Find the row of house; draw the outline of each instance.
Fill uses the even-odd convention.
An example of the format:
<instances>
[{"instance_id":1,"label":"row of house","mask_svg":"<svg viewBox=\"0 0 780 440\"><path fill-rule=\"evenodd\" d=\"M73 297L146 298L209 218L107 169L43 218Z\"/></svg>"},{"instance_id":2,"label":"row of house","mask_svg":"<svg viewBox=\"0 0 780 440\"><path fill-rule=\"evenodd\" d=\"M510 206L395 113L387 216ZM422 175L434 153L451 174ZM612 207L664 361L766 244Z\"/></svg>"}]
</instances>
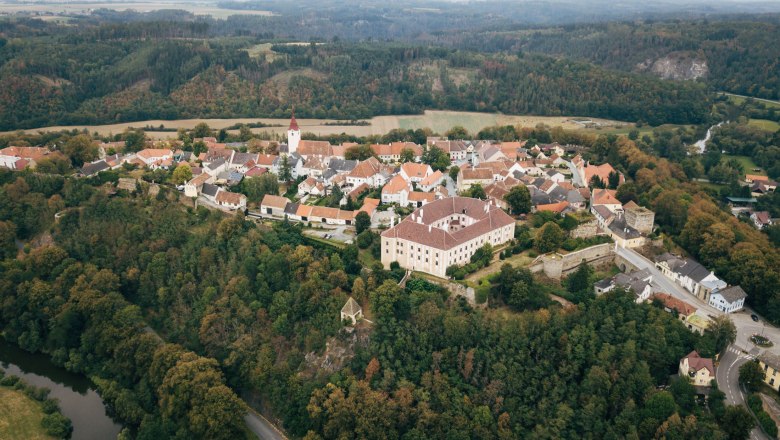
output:
<instances>
[{"instance_id":1,"label":"row of house","mask_svg":"<svg viewBox=\"0 0 780 440\"><path fill-rule=\"evenodd\" d=\"M343 210L336 208L307 205L293 202L285 197L272 195L265 195L260 205L260 212L264 215L298 221L317 223L322 223L332 225L354 225L354 220L358 213L364 212L370 216L374 214L380 202L380 200L366 197L361 208L355 211Z\"/></svg>"},{"instance_id":2,"label":"row of house","mask_svg":"<svg viewBox=\"0 0 780 440\"><path fill-rule=\"evenodd\" d=\"M691 258L682 258L669 253L665 253L655 258L655 265L663 275L682 287L702 301L725 313L732 313L742 309L747 295L740 286L728 286L726 282L719 279L715 274Z\"/></svg>"}]
</instances>

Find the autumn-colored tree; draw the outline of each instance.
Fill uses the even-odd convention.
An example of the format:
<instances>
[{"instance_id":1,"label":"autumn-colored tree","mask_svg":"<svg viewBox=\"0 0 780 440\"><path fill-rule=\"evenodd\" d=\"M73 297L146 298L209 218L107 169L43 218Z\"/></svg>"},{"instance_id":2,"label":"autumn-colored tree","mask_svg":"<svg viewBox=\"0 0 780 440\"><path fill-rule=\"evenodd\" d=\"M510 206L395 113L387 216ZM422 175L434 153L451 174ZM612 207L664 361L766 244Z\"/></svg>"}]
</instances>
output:
<instances>
[{"instance_id":1,"label":"autumn-colored tree","mask_svg":"<svg viewBox=\"0 0 780 440\"><path fill-rule=\"evenodd\" d=\"M184 163L177 166L173 173L172 177L175 184L179 185L187 182L192 179L192 172L191 168L188 164Z\"/></svg>"}]
</instances>

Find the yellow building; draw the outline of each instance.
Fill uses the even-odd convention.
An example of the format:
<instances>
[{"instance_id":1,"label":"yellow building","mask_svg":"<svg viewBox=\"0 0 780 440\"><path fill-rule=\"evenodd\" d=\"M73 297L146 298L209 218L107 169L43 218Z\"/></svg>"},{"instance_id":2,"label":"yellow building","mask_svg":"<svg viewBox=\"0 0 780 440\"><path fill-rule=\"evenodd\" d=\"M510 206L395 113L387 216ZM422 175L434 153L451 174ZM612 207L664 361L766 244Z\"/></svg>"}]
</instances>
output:
<instances>
[{"instance_id":1,"label":"yellow building","mask_svg":"<svg viewBox=\"0 0 780 440\"><path fill-rule=\"evenodd\" d=\"M758 357L759 363L764 372L764 382L775 390L780 392L780 376L779 372L780 368L780 356L769 352L765 352Z\"/></svg>"}]
</instances>

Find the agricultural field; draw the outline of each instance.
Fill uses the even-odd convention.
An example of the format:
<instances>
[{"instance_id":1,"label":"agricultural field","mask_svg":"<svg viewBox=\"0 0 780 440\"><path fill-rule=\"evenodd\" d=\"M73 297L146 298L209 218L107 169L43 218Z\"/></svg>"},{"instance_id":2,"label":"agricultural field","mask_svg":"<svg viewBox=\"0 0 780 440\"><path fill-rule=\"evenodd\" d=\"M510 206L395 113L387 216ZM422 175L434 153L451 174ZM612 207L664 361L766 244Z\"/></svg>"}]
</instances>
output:
<instances>
[{"instance_id":1,"label":"agricultural field","mask_svg":"<svg viewBox=\"0 0 780 440\"><path fill-rule=\"evenodd\" d=\"M119 11L132 10L143 12L171 9L184 10L196 15L209 15L216 19L223 19L233 15L248 15L271 16L273 12L258 10L236 10L220 8L216 3L209 3L203 2L199 3L179 1L146 2L142 1L117 3L111 2L94 3L86 2L68 2L46 3L42 2L30 3L21 3L5 1L0 1L0 12L5 14L20 13L51 14L50 16L42 15L47 18L70 14L86 14L95 9L109 9Z\"/></svg>"},{"instance_id":2,"label":"agricultural field","mask_svg":"<svg viewBox=\"0 0 780 440\"><path fill-rule=\"evenodd\" d=\"M765 171L756 165L754 161L748 156L722 155L722 161L725 162L731 159L735 159L743 166L745 173L749 174L753 174L766 175ZM754 171L757 169L761 169L761 171Z\"/></svg>"},{"instance_id":3,"label":"agricultural field","mask_svg":"<svg viewBox=\"0 0 780 440\"><path fill-rule=\"evenodd\" d=\"M518 116L488 113L428 110L422 115L377 116L369 120L370 125L357 126L351 125L324 125L336 121L325 119L297 119L302 131L322 135L347 133L356 136L383 135L393 129L407 129L430 128L435 132L442 133L457 125L464 126L470 133L476 133L486 127L497 125L518 125L526 127L533 127L540 123L553 127L559 126L569 130L581 130L597 133L608 133L612 130L629 130L635 126L631 123L596 119L588 119L600 124L600 128L585 128L570 117ZM286 135L289 119L283 118L233 118L229 119L190 119L166 121L162 120L152 120L104 125L58 126L24 130L31 133L42 131L53 131L79 129L86 129L91 133L95 132L103 136L120 133L129 128L154 127L164 126L167 130L180 128L191 129L200 122L204 122L214 129L226 128L236 124L261 122L268 125L277 126L251 129L256 133L266 132L282 136ZM176 131L150 131L146 134L153 139L164 139L176 137Z\"/></svg>"},{"instance_id":4,"label":"agricultural field","mask_svg":"<svg viewBox=\"0 0 780 440\"><path fill-rule=\"evenodd\" d=\"M747 97L732 94L728 93L723 94L727 95L732 102L738 105L744 103ZM773 107L780 108L780 102L776 101L762 99L754 98L757 101L764 103L768 107Z\"/></svg>"},{"instance_id":5,"label":"agricultural field","mask_svg":"<svg viewBox=\"0 0 780 440\"><path fill-rule=\"evenodd\" d=\"M41 425L41 421L44 414L39 404L19 391L3 387L0 387L0 439L50 439L51 437L47 435Z\"/></svg>"}]
</instances>

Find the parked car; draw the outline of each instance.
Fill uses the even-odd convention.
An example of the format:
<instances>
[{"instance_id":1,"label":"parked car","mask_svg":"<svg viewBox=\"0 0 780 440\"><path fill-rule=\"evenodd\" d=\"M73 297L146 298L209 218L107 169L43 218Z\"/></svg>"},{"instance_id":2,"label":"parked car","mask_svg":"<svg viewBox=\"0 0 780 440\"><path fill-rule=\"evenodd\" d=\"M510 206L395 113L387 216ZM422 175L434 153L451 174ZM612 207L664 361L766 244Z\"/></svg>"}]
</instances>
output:
<instances>
[{"instance_id":1,"label":"parked car","mask_svg":"<svg viewBox=\"0 0 780 440\"><path fill-rule=\"evenodd\" d=\"M755 314L751 314L751 318L753 321L757 322L759 321L759 317Z\"/></svg>"}]
</instances>

